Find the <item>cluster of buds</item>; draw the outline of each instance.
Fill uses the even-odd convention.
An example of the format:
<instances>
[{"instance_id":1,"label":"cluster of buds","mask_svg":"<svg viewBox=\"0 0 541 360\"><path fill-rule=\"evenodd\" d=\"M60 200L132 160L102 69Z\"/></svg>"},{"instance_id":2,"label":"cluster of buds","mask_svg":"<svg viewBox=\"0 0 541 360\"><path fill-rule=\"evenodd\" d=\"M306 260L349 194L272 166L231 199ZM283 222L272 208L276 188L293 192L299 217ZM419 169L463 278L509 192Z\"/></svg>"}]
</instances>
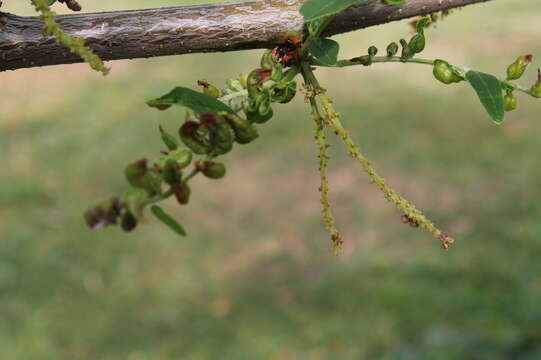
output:
<instances>
[{"instance_id":1,"label":"cluster of buds","mask_svg":"<svg viewBox=\"0 0 541 360\"><path fill-rule=\"evenodd\" d=\"M400 39L400 43L402 47L402 52L400 57L401 61L406 61L412 58L416 54L422 52L425 48L426 44L426 40L424 32L424 28L428 26L431 21L431 17L424 17L416 21L416 34L412 36L409 42L404 39ZM368 66L372 64L378 50L375 46L370 46L367 51L367 55L356 57L349 60L353 62L358 62L364 66ZM395 42L391 42L386 49L386 56L389 58L393 57L399 52L399 45Z\"/></svg>"}]
</instances>

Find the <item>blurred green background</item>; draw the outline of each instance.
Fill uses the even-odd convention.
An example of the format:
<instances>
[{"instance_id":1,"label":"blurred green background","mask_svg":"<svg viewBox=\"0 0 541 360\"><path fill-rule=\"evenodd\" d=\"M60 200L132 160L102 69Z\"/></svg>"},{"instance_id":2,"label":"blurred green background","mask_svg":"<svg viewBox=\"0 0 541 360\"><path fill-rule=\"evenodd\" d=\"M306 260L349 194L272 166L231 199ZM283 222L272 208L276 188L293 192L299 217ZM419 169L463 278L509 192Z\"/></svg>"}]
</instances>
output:
<instances>
[{"instance_id":1,"label":"blurred green background","mask_svg":"<svg viewBox=\"0 0 541 360\"><path fill-rule=\"evenodd\" d=\"M145 106L144 101L163 94L176 85L193 86L202 77L221 85L228 78L256 68L261 50L236 53L180 56L110 63L113 72L105 79L82 64L20 70L0 74L0 242L0 359L122 359L133 360L186 359L541 359L541 166L541 105L532 98L519 97L519 107L501 127L492 123L467 84L446 86L432 79L431 68L422 65L380 64L367 68L316 71L344 114L344 123L390 184L416 204L458 241L447 253L442 252L439 242L425 232L402 225L399 213L388 204L337 142L333 141L330 177L333 208L346 242L342 256L333 257L320 214L314 126L300 95L292 104L276 108L277 117L261 128L261 139L226 156L228 175L221 181L196 179L190 206L179 208L172 200L164 206L188 227L189 236L182 239L152 219L129 235L116 228L90 232L81 215L91 203L128 189L121 171L129 161L155 156L162 147L156 125L175 131L184 117L181 109L158 112ZM531 53L541 60L540 8L537 0L500 0L462 9L428 31L429 43L423 58L440 58L500 75L519 54ZM360 55L373 43L383 50L388 42L411 35L406 21L339 36L344 57ZM81 1L87 12L196 3L185 1L92 1ZM33 14L29 4L7 0L2 10L22 14ZM535 81L536 61L520 83L528 85Z\"/></svg>"}]
</instances>

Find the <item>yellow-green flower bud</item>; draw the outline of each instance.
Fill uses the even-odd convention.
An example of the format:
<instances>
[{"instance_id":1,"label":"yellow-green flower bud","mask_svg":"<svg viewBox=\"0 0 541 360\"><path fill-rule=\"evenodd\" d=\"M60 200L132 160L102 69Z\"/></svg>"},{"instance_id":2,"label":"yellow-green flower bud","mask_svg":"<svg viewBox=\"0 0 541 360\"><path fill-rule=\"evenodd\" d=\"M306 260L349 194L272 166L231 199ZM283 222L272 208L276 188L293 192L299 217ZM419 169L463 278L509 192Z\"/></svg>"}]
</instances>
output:
<instances>
[{"instance_id":1,"label":"yellow-green flower bud","mask_svg":"<svg viewBox=\"0 0 541 360\"><path fill-rule=\"evenodd\" d=\"M517 100L515 96L514 96L512 92L508 92L504 97L504 110L508 112L509 111L515 110L517 107Z\"/></svg>"},{"instance_id":2,"label":"yellow-green flower bud","mask_svg":"<svg viewBox=\"0 0 541 360\"><path fill-rule=\"evenodd\" d=\"M511 63L507 69L507 80L515 80L521 78L524 73L528 65L532 62L534 56L530 55L524 55L519 57L512 64Z\"/></svg>"}]
</instances>

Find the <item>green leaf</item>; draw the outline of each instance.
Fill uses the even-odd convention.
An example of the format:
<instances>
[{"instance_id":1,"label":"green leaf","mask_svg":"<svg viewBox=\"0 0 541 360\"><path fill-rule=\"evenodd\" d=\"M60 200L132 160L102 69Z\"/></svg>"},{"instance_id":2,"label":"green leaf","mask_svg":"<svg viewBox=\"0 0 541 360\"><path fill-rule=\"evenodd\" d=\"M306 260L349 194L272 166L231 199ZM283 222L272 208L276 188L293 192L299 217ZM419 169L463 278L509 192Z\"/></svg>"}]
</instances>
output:
<instances>
[{"instance_id":1,"label":"green leaf","mask_svg":"<svg viewBox=\"0 0 541 360\"><path fill-rule=\"evenodd\" d=\"M205 94L186 88L177 87L167 94L159 98L148 101L147 103L150 107L154 107L160 110L166 110L172 105L177 105L189 108L197 114L201 113L210 112L216 113L223 112L234 114L234 111L229 107L215 98Z\"/></svg>"},{"instance_id":2,"label":"green leaf","mask_svg":"<svg viewBox=\"0 0 541 360\"><path fill-rule=\"evenodd\" d=\"M405 1L403 0L384 0L386 4L396 5L401 4Z\"/></svg>"},{"instance_id":3,"label":"green leaf","mask_svg":"<svg viewBox=\"0 0 541 360\"><path fill-rule=\"evenodd\" d=\"M467 79L477 94L482 104L485 108L487 112L493 120L495 122L499 124L503 122L504 118L504 105L501 84L499 80L492 75L480 72L473 71L469 71L465 74Z\"/></svg>"},{"instance_id":4,"label":"green leaf","mask_svg":"<svg viewBox=\"0 0 541 360\"><path fill-rule=\"evenodd\" d=\"M182 236L186 236L186 233L183 227L174 219L167 214L161 207L157 205L153 205L151 208L151 211L156 218L166 225L172 230L178 234Z\"/></svg>"},{"instance_id":5,"label":"green leaf","mask_svg":"<svg viewBox=\"0 0 541 360\"><path fill-rule=\"evenodd\" d=\"M353 5L366 1L367 0L310 0L301 5L300 12L304 17L305 22L309 22L325 16L332 15L337 13Z\"/></svg>"},{"instance_id":6,"label":"green leaf","mask_svg":"<svg viewBox=\"0 0 541 360\"><path fill-rule=\"evenodd\" d=\"M49 6L53 5L56 1L57 0L48 0L48 4Z\"/></svg>"},{"instance_id":7,"label":"green leaf","mask_svg":"<svg viewBox=\"0 0 541 360\"><path fill-rule=\"evenodd\" d=\"M309 49L312 55L320 62L324 65L332 65L336 64L339 50L339 45L336 41L329 39L316 38L309 43Z\"/></svg>"}]
</instances>

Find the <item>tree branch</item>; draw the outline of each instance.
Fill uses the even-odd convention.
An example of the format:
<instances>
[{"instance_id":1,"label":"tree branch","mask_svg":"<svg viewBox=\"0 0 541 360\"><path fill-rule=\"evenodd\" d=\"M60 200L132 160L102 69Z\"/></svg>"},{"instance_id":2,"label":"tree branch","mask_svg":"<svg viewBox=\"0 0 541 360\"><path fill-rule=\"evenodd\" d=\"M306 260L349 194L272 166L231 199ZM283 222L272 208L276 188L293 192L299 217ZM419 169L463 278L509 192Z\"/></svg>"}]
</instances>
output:
<instances>
[{"instance_id":1,"label":"tree branch","mask_svg":"<svg viewBox=\"0 0 541 360\"><path fill-rule=\"evenodd\" d=\"M231 51L245 49L268 48L279 42L287 32L301 33L303 29L303 20L298 10L305 0L251 0L239 2L116 12L62 15L57 17L58 24L72 36L80 36L86 39L86 44L104 60L128 59L191 53ZM80 58L55 42L53 37L43 35L41 21L35 17L22 17L11 14L0 13L0 71L39 66L82 62ZM351 8L338 15L325 31L328 36L402 19L491 0L407 0L401 5L384 5L381 0L370 0L365 3Z\"/></svg>"}]
</instances>

